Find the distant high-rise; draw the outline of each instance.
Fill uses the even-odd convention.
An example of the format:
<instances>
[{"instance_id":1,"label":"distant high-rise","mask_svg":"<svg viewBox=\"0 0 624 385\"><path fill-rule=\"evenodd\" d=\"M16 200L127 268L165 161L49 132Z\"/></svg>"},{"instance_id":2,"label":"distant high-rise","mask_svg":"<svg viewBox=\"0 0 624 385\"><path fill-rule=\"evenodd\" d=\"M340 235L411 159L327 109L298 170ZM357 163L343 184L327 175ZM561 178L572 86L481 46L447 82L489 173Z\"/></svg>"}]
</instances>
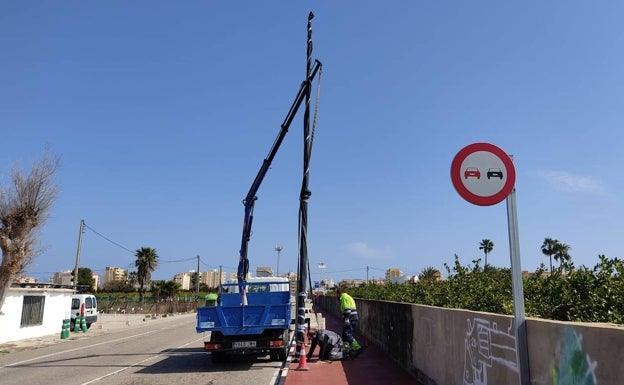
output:
<instances>
[{"instance_id":1,"label":"distant high-rise","mask_svg":"<svg viewBox=\"0 0 624 385\"><path fill-rule=\"evenodd\" d=\"M54 273L52 277L52 282L53 284L62 285L72 285L73 281L73 271L68 270L64 270L64 271Z\"/></svg>"},{"instance_id":2,"label":"distant high-rise","mask_svg":"<svg viewBox=\"0 0 624 385\"><path fill-rule=\"evenodd\" d=\"M213 270L202 272L200 274L200 282L204 284L209 288L217 288L220 284L225 283L226 277L226 273L224 272L219 273L219 269L213 269Z\"/></svg>"},{"instance_id":3,"label":"distant high-rise","mask_svg":"<svg viewBox=\"0 0 624 385\"><path fill-rule=\"evenodd\" d=\"M398 282L405 278L403 278L403 273L400 269L396 268L390 268L386 270L386 272L385 277L386 281L393 282Z\"/></svg>"},{"instance_id":4,"label":"distant high-rise","mask_svg":"<svg viewBox=\"0 0 624 385\"><path fill-rule=\"evenodd\" d=\"M105 270L104 282L102 283L105 285L108 283L112 282L117 281L123 282L127 280L126 271L127 270L117 267L106 267Z\"/></svg>"},{"instance_id":5,"label":"distant high-rise","mask_svg":"<svg viewBox=\"0 0 624 385\"><path fill-rule=\"evenodd\" d=\"M173 277L173 281L179 284L180 284L180 288L183 290L190 290L191 286L191 275L196 273L193 271L189 272L179 273Z\"/></svg>"}]
</instances>

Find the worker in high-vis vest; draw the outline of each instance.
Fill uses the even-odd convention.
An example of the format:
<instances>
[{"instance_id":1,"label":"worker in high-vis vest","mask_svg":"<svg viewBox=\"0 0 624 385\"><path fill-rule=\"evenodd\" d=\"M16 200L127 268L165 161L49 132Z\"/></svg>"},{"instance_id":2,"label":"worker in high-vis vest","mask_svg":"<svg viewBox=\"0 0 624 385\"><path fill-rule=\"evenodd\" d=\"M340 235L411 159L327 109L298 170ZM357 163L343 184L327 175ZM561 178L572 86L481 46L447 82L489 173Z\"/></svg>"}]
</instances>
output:
<instances>
[{"instance_id":1,"label":"worker in high-vis vest","mask_svg":"<svg viewBox=\"0 0 624 385\"><path fill-rule=\"evenodd\" d=\"M353 298L341 288L338 288L337 292L339 296L340 300L341 312L344 323L342 338L348 344L356 356L361 350L361 346L354 337L354 333L357 328L358 322L358 315L355 302Z\"/></svg>"}]
</instances>

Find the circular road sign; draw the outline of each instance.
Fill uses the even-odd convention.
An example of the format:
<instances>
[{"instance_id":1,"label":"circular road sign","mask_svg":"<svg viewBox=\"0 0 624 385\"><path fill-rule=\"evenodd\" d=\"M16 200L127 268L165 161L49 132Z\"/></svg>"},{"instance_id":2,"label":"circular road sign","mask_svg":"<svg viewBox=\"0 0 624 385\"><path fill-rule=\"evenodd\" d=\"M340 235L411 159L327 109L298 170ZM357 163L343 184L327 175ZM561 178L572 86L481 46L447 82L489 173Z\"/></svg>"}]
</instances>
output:
<instances>
[{"instance_id":1,"label":"circular road sign","mask_svg":"<svg viewBox=\"0 0 624 385\"><path fill-rule=\"evenodd\" d=\"M502 201L510 194L514 187L516 174L512 159L500 148L489 143L473 143L460 150L453 160L451 167L451 179L454 186L459 195L469 202L477 205L488 206L496 204Z\"/></svg>"}]
</instances>

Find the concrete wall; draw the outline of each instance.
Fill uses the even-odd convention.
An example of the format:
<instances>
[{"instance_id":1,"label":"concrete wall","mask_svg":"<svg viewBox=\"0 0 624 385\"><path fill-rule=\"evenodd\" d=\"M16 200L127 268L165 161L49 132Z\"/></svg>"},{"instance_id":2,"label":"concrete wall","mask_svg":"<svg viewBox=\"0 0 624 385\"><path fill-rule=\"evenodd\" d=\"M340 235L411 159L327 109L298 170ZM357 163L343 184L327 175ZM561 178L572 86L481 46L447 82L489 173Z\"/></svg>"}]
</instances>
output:
<instances>
[{"instance_id":1,"label":"concrete wall","mask_svg":"<svg viewBox=\"0 0 624 385\"><path fill-rule=\"evenodd\" d=\"M423 384L428 385L456 385L519 384L520 378L517 356L517 344L512 316L504 316L495 314L381 301L366 301L356 299L360 320L360 332L372 343L378 346ZM530 378L531 385L548 384L619 385L624 383L624 366L621 362L624 357L624 327L599 324L587 324L528 319L526 323ZM320 305L330 313L339 314L339 304L336 297L320 297Z\"/></svg>"},{"instance_id":2,"label":"concrete wall","mask_svg":"<svg viewBox=\"0 0 624 385\"><path fill-rule=\"evenodd\" d=\"M60 338L63 319L69 318L71 307L71 295L73 291L68 289L9 288L8 292L1 310L0 321L0 343L3 343L54 334L58 333ZM43 321L41 325L22 327L20 326L21 322L23 299L24 295L44 296L45 298Z\"/></svg>"}]
</instances>

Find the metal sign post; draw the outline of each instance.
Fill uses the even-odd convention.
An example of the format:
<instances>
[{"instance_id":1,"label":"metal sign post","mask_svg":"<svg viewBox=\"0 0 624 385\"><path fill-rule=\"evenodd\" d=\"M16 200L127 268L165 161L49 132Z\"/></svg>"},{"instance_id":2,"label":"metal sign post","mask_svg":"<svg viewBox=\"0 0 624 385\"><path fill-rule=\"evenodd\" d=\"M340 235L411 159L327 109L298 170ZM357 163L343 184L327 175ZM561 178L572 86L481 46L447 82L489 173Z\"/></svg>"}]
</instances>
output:
<instances>
[{"instance_id":1,"label":"metal sign post","mask_svg":"<svg viewBox=\"0 0 624 385\"><path fill-rule=\"evenodd\" d=\"M514 321L516 340L516 355L518 362L520 381L521 385L530 385L530 378L528 354L528 346L526 328L524 299L520 257L519 238L515 192L515 187L506 200L507 205L508 227L510 252L511 266L513 299L514 303Z\"/></svg>"},{"instance_id":2,"label":"metal sign post","mask_svg":"<svg viewBox=\"0 0 624 385\"><path fill-rule=\"evenodd\" d=\"M465 200L476 205L487 206L494 205L506 199L507 205L508 226L514 308L514 321L516 340L516 356L519 375L520 385L530 385L530 380L523 286L520 258L516 203L515 198L515 169L512 158L500 148L489 143L474 143L461 149L453 160L451 167L451 179L456 190Z\"/></svg>"}]
</instances>

